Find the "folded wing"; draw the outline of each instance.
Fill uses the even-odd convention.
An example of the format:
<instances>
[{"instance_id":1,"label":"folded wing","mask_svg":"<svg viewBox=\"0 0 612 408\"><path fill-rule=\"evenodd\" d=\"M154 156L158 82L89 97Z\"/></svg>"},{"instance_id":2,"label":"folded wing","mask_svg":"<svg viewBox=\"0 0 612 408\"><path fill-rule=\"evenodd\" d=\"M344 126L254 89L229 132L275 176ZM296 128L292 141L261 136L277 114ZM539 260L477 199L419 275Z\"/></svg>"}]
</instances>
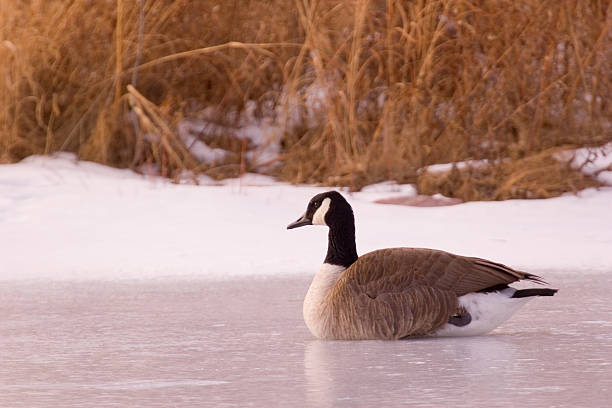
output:
<instances>
[{"instance_id":1,"label":"folded wing","mask_svg":"<svg viewBox=\"0 0 612 408\"><path fill-rule=\"evenodd\" d=\"M327 315L336 320L329 325L342 332L359 334L371 338L397 338L431 333L445 324L450 316L457 312L457 298L471 292L476 292L499 285L504 285L523 279L542 282L538 276L514 270L504 265L478 258L464 257L437 250L413 248L394 248L375 251L362 256L344 272L329 295L329 303L325 306L332 309ZM336 333L337 338L343 338L342 333ZM348 325L359 325L349 329Z\"/></svg>"}]
</instances>

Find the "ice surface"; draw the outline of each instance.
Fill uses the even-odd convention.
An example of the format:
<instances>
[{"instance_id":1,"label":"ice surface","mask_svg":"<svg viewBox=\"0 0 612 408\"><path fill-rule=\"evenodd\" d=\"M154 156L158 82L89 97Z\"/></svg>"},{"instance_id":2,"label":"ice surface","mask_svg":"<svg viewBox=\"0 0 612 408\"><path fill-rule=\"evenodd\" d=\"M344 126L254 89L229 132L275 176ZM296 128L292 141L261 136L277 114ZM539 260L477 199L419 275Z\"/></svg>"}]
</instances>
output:
<instances>
[{"instance_id":1,"label":"ice surface","mask_svg":"<svg viewBox=\"0 0 612 408\"><path fill-rule=\"evenodd\" d=\"M202 277L220 279L243 276L295 276L316 271L325 256L328 231L323 227L310 227L288 232L285 227L300 216L312 196L329 188L291 185L252 175L216 186L174 185L163 179L140 176L128 170L118 170L86 162L76 163L70 154L53 157L34 157L14 165L0 165L0 280L49 279L55 280L159 278L164 277ZM386 183L359 193L345 195L354 207L357 226L357 248L360 254L379 248L404 246L436 248L464 255L483 257L534 273L544 269L577 272L612 273L612 188L593 189L549 200L517 200L502 202L475 202L446 207L427 208L374 204L374 200L387 196L414 194L412 187Z\"/></svg>"},{"instance_id":2,"label":"ice surface","mask_svg":"<svg viewBox=\"0 0 612 408\"><path fill-rule=\"evenodd\" d=\"M612 285L611 275L593 274L562 274L553 270L540 272L561 289L556 296L534 299L490 335L470 338L425 338L394 342L376 341L347 342L314 340L303 323L300 307L311 277L279 277L219 281L195 280L43 282L0 282L0 348L3 362L0 366L0 406L18 408L111 407L315 407L607 407L612 396L612 303L608 300Z\"/></svg>"}]
</instances>

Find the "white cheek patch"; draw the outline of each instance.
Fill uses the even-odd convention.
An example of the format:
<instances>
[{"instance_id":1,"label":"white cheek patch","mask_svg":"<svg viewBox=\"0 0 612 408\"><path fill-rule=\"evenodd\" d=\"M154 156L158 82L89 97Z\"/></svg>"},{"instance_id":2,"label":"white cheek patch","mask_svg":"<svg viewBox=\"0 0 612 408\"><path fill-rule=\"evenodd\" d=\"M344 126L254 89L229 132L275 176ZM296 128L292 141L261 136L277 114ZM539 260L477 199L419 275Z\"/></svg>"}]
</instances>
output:
<instances>
[{"instance_id":1,"label":"white cheek patch","mask_svg":"<svg viewBox=\"0 0 612 408\"><path fill-rule=\"evenodd\" d=\"M331 200L330 198L325 198L322 202L321 206L318 208L314 214L312 222L313 225L327 225L325 222L325 215L326 215L328 211L330 206Z\"/></svg>"}]
</instances>

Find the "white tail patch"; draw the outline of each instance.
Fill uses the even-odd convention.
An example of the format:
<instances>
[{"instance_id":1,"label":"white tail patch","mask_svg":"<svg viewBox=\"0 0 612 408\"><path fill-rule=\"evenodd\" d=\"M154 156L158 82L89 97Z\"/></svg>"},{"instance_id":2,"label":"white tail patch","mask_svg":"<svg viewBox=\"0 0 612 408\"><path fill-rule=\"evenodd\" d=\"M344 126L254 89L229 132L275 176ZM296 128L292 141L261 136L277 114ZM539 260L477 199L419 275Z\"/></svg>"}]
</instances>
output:
<instances>
[{"instance_id":1,"label":"white tail patch","mask_svg":"<svg viewBox=\"0 0 612 408\"><path fill-rule=\"evenodd\" d=\"M325 215L326 215L328 211L330 206L331 200L330 198L326 198L322 201L321 205L316 211L313 216L312 224L315 225L327 225L325 221Z\"/></svg>"},{"instance_id":2,"label":"white tail patch","mask_svg":"<svg viewBox=\"0 0 612 408\"><path fill-rule=\"evenodd\" d=\"M489 332L511 317L515 312L533 297L515 298L511 298L515 291L513 288L508 288L498 292L482 293L470 293L458 298L459 303L471 316L471 322L464 326L459 327L448 323L433 334L435 336L473 336L485 334Z\"/></svg>"}]
</instances>

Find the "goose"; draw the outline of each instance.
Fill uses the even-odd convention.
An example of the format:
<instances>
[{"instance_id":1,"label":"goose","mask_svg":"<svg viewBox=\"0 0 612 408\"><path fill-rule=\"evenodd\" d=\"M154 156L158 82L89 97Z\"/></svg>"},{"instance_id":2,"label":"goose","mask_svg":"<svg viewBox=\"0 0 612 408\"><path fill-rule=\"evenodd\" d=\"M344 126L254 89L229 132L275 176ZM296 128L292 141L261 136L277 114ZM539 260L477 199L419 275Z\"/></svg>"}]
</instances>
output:
<instances>
[{"instance_id":1,"label":"goose","mask_svg":"<svg viewBox=\"0 0 612 408\"><path fill-rule=\"evenodd\" d=\"M354 215L351 206L338 191L329 191L314 196L309 202L305 213L297 220L286 227L292 229L309 225L321 225L329 227L327 255L322 266L313 279L303 303L303 314L306 325L312 334L319 339L350 340L382 339L393 340L417 336L472 336L485 334L497 327L534 296L553 296L558 289L544 288L516 289L507 285L520 280L546 284L541 277L512 269L502 264L479 258L462 256L434 249L414 248L390 248L377 250L358 257L356 249Z\"/></svg>"}]
</instances>

